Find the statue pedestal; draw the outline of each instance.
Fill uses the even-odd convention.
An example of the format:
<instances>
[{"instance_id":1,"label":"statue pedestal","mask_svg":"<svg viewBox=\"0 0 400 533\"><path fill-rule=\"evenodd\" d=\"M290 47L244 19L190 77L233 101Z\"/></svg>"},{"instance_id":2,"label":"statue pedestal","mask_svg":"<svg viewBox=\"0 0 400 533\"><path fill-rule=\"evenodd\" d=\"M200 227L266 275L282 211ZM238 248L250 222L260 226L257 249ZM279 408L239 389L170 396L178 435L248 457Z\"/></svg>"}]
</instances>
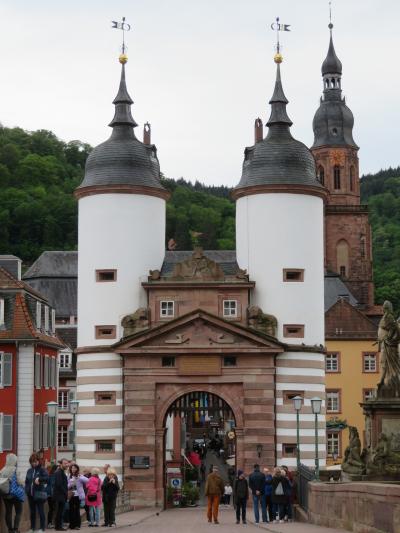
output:
<instances>
[{"instance_id":1,"label":"statue pedestal","mask_svg":"<svg viewBox=\"0 0 400 533\"><path fill-rule=\"evenodd\" d=\"M372 475L391 476L400 474L400 398L376 398L361 404L365 417L365 435L366 455L364 458L367 474Z\"/></svg>"},{"instance_id":2,"label":"statue pedestal","mask_svg":"<svg viewBox=\"0 0 400 533\"><path fill-rule=\"evenodd\" d=\"M384 433L387 437L391 437L391 450L400 452L400 399L373 399L361 404L365 417L365 434L366 448L375 450L381 434Z\"/></svg>"}]
</instances>

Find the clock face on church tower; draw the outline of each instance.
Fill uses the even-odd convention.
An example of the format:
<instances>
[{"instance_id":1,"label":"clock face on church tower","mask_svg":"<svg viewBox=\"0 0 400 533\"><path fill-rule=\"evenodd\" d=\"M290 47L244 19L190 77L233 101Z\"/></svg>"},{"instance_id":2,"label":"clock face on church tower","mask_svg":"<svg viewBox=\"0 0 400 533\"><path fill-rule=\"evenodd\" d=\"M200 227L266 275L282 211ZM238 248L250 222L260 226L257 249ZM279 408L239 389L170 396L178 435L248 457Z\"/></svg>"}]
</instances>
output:
<instances>
[{"instance_id":1,"label":"clock face on church tower","mask_svg":"<svg viewBox=\"0 0 400 533\"><path fill-rule=\"evenodd\" d=\"M343 166L345 162L345 154L340 150L332 150L330 154L330 158L333 165L336 165Z\"/></svg>"}]
</instances>

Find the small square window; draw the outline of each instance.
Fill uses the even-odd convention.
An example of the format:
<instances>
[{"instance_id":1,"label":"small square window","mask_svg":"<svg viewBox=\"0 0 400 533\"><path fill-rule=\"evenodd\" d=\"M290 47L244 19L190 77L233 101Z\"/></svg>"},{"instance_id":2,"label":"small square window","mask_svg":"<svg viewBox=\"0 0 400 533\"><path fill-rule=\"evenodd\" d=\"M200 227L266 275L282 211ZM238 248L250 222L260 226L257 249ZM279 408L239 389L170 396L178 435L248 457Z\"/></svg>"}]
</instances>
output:
<instances>
[{"instance_id":1,"label":"small square window","mask_svg":"<svg viewBox=\"0 0 400 533\"><path fill-rule=\"evenodd\" d=\"M373 352L369 353L365 352L367 353L363 353L363 372L368 373L374 373L378 371L377 364L377 354Z\"/></svg>"},{"instance_id":2,"label":"small square window","mask_svg":"<svg viewBox=\"0 0 400 533\"><path fill-rule=\"evenodd\" d=\"M112 339L116 338L116 326L108 326L104 325L106 326L95 326L95 338L98 339Z\"/></svg>"},{"instance_id":3,"label":"small square window","mask_svg":"<svg viewBox=\"0 0 400 533\"><path fill-rule=\"evenodd\" d=\"M223 316L226 317L237 317L237 301L235 300L224 300L223 303Z\"/></svg>"},{"instance_id":4,"label":"small square window","mask_svg":"<svg viewBox=\"0 0 400 533\"><path fill-rule=\"evenodd\" d=\"M297 453L297 445L295 444L290 443L286 444L282 444L282 456L285 457L296 457Z\"/></svg>"},{"instance_id":5,"label":"small square window","mask_svg":"<svg viewBox=\"0 0 400 533\"><path fill-rule=\"evenodd\" d=\"M304 269L283 269L283 281L286 282L303 282L304 280Z\"/></svg>"},{"instance_id":6,"label":"small square window","mask_svg":"<svg viewBox=\"0 0 400 533\"><path fill-rule=\"evenodd\" d=\"M102 270L96 270L96 281L99 282L113 282L117 280L117 270L115 269L106 269Z\"/></svg>"},{"instance_id":7,"label":"small square window","mask_svg":"<svg viewBox=\"0 0 400 533\"><path fill-rule=\"evenodd\" d=\"M326 372L331 373L336 373L340 372L340 356L338 352L328 352L325 357L325 368Z\"/></svg>"},{"instance_id":8,"label":"small square window","mask_svg":"<svg viewBox=\"0 0 400 533\"><path fill-rule=\"evenodd\" d=\"M174 301L161 301L160 304L160 317L174 317Z\"/></svg>"},{"instance_id":9,"label":"small square window","mask_svg":"<svg viewBox=\"0 0 400 533\"><path fill-rule=\"evenodd\" d=\"M304 391L283 391L283 403L293 405L293 399L296 397L301 397L303 400L304 402Z\"/></svg>"},{"instance_id":10,"label":"small square window","mask_svg":"<svg viewBox=\"0 0 400 533\"><path fill-rule=\"evenodd\" d=\"M95 404L104 405L115 405L116 403L116 392L114 391L97 391L93 394L95 394Z\"/></svg>"},{"instance_id":11,"label":"small square window","mask_svg":"<svg viewBox=\"0 0 400 533\"><path fill-rule=\"evenodd\" d=\"M165 367L175 367L175 357L171 356L165 356L163 357L162 358L162 366Z\"/></svg>"},{"instance_id":12,"label":"small square window","mask_svg":"<svg viewBox=\"0 0 400 533\"><path fill-rule=\"evenodd\" d=\"M237 360L235 356L224 356L223 361L223 366L226 367L235 367L237 364Z\"/></svg>"},{"instance_id":13,"label":"small square window","mask_svg":"<svg viewBox=\"0 0 400 533\"><path fill-rule=\"evenodd\" d=\"M284 325L283 328L283 335L284 337L293 338L304 338L304 325Z\"/></svg>"},{"instance_id":14,"label":"small square window","mask_svg":"<svg viewBox=\"0 0 400 533\"><path fill-rule=\"evenodd\" d=\"M96 449L96 453L114 453L115 449L115 441L113 440L96 440L95 443Z\"/></svg>"}]
</instances>

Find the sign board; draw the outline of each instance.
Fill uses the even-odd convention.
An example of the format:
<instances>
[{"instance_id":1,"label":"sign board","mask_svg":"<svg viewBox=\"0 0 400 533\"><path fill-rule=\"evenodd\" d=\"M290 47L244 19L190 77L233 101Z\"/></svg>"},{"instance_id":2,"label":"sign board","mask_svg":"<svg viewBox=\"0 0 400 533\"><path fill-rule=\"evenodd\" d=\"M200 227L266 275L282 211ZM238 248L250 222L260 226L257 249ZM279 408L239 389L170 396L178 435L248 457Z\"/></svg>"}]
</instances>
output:
<instances>
[{"instance_id":1,"label":"sign board","mask_svg":"<svg viewBox=\"0 0 400 533\"><path fill-rule=\"evenodd\" d=\"M150 460L149 456L130 456L130 468L133 469L146 469L150 468Z\"/></svg>"},{"instance_id":2,"label":"sign board","mask_svg":"<svg viewBox=\"0 0 400 533\"><path fill-rule=\"evenodd\" d=\"M170 485L173 489L180 490L182 487L182 478L175 478L175 477L170 479Z\"/></svg>"}]
</instances>

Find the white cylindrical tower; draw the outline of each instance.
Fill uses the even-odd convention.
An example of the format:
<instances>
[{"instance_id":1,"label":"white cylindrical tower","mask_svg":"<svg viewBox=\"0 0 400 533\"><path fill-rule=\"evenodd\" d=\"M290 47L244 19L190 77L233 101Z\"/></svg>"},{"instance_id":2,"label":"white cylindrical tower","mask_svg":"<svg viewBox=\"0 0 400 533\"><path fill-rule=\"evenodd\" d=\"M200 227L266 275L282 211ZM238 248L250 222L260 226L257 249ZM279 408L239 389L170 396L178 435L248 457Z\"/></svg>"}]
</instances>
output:
<instances>
[{"instance_id":1,"label":"white cylindrical tower","mask_svg":"<svg viewBox=\"0 0 400 533\"><path fill-rule=\"evenodd\" d=\"M277 337L284 342L324 345L324 254L323 231L323 207L326 190L317 179L313 156L306 146L292 137L289 129L292 123L286 112L287 100L283 91L280 76L280 66L278 62L275 90L271 100L272 112L267 125L269 129L267 137L246 150L241 181L233 193L236 203L236 240L237 258L240 268L245 268L256 285L252 298L252 304L257 305L265 312L275 315L278 321Z\"/></svg>"},{"instance_id":2,"label":"white cylindrical tower","mask_svg":"<svg viewBox=\"0 0 400 533\"><path fill-rule=\"evenodd\" d=\"M236 238L237 260L240 268L247 269L250 279L256 283L250 302L277 319L277 338L285 344L285 352L276 356L275 381L275 422L276 464L284 463L292 467L296 466L296 456L287 456L287 449L296 445L296 416L290 403L293 396L302 396L303 404L300 419L300 450L301 462L313 467L315 459L313 436L311 399L317 395L324 401L318 428L320 465L325 465L325 421L324 312L324 268L323 215L326 190L317 179L314 158L306 146L293 138L290 132L291 121L286 112L287 99L284 94L280 77L281 55L274 57L277 64L277 75L274 93L270 102L272 109L268 123L269 131L265 139L257 135L255 146L246 149L241 181L232 194L236 201Z\"/></svg>"},{"instance_id":3,"label":"white cylindrical tower","mask_svg":"<svg viewBox=\"0 0 400 533\"><path fill-rule=\"evenodd\" d=\"M88 157L84 180L75 193L79 201L78 241L79 245L78 274L78 347L83 347L110 344L121 337L121 318L146 304L141 282L151 269L161 269L165 251L165 224L167 191L161 186L159 165L155 145L144 144L136 138L133 129L136 125L130 110L132 101L127 91L125 80L125 65L123 64L119 90L114 102L116 108L114 118L110 124L113 129L110 139L96 147ZM106 326L104 335L99 329ZM113 332L107 336L107 331Z\"/></svg>"},{"instance_id":4,"label":"white cylindrical tower","mask_svg":"<svg viewBox=\"0 0 400 533\"><path fill-rule=\"evenodd\" d=\"M75 193L79 203L78 242L78 321L77 398L80 403L77 417L76 456L81 466L92 467L106 463L115 468L119 476L123 476L123 381L121 357L111 347L122 335L121 319L147 304L141 283L151 270L161 269L165 251L166 200L169 195L160 182L160 169L155 145L150 144L149 134L145 143L139 142L134 133L135 122L130 109L132 102L126 87L125 76L126 55L121 55L122 70L119 91L114 101L115 115L110 125L113 129L111 137L92 151L87 160L84 180Z\"/></svg>"}]
</instances>

